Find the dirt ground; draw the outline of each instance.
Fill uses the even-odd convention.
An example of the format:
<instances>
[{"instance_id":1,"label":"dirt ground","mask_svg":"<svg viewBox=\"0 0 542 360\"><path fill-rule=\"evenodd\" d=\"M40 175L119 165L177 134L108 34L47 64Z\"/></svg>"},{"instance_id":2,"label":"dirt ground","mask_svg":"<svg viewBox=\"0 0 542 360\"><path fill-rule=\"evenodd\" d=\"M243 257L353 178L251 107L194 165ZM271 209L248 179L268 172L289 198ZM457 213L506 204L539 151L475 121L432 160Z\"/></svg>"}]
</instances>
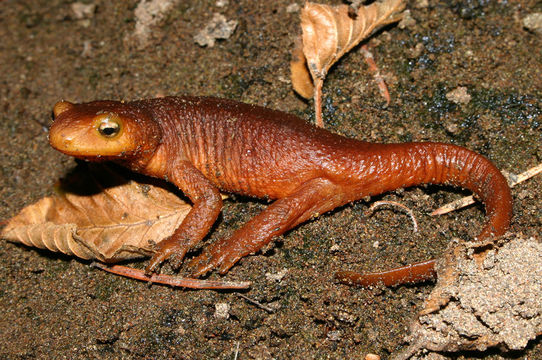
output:
<instances>
[{"instance_id":1,"label":"dirt ground","mask_svg":"<svg viewBox=\"0 0 542 360\"><path fill-rule=\"evenodd\" d=\"M392 288L359 289L335 283L332 276L337 269L371 270L387 268L440 256L451 238L473 239L484 220L483 206L474 206L436 219L429 216L431 210L466 193L456 189L430 186L396 191L376 198L398 201L414 209L421 231L413 235L410 220L402 214L381 210L368 219L362 215L371 202L357 202L305 224L281 237L263 253L243 259L224 278L253 281L253 288L241 294L270 308L270 312L246 300L235 292L181 290L147 284L110 275L89 266L87 262L2 241L0 247L0 358L110 359L117 358L240 359L363 359L366 353L380 354L383 359L403 349L407 329L433 284ZM312 120L314 115L312 104L295 95L289 82L289 53L299 32L299 11L287 6L303 1L231 1L221 8L218 1L179 1L154 28L144 49L133 40L137 1L83 1L97 8L78 19L69 1L6 0L0 2L0 202L0 219L10 218L27 205L52 192L53 184L75 166L74 160L49 148L46 131L54 102L63 99L79 102L101 99L134 99L181 94L220 96L279 109ZM534 0L517 1L455 0L437 2L418 0L407 2L413 20L404 29L391 25L367 41L391 90L392 103L386 108L361 53L355 49L333 67L324 86L324 116L329 130L363 140L379 142L440 141L462 145L486 155L501 169L518 174L542 161L542 34L523 28L522 21L527 15L542 11L541 3ZM541 215L542 179L541 175L513 188L515 217L511 229L528 237L542 234ZM225 202L224 214L206 241L210 242L228 234L267 205L263 202L236 197ZM233 36L210 47L200 47L192 39L212 18L215 11L239 22ZM542 359L540 337L524 351L445 354L454 359ZM467 103L456 104L445 95L463 86L471 97Z\"/></svg>"}]
</instances>

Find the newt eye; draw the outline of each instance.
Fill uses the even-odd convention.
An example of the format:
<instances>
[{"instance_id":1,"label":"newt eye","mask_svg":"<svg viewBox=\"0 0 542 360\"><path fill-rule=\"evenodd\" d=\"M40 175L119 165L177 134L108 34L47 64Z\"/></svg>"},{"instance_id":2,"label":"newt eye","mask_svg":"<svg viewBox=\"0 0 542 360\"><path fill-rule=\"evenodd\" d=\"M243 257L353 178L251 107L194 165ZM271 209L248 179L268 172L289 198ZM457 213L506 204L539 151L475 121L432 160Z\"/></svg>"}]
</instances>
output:
<instances>
[{"instance_id":1,"label":"newt eye","mask_svg":"<svg viewBox=\"0 0 542 360\"><path fill-rule=\"evenodd\" d=\"M98 127L98 130L101 135L108 138L112 138L116 136L120 131L120 124L109 116L103 118Z\"/></svg>"}]
</instances>

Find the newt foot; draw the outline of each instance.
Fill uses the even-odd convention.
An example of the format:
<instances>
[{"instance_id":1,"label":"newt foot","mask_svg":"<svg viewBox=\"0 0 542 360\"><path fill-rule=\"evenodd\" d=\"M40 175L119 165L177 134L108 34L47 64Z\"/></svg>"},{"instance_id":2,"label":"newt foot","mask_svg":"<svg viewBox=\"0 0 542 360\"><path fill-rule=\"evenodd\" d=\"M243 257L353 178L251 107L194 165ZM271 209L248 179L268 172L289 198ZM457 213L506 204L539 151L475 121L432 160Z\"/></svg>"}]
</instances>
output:
<instances>
[{"instance_id":1,"label":"newt foot","mask_svg":"<svg viewBox=\"0 0 542 360\"><path fill-rule=\"evenodd\" d=\"M189 248L181 246L177 244L165 241L161 241L157 246L157 249L155 253L152 257L148 266L146 267L145 272L148 275L156 271L159 265L166 260L169 260L170 264L172 268L176 269L180 268L185 255Z\"/></svg>"},{"instance_id":2,"label":"newt foot","mask_svg":"<svg viewBox=\"0 0 542 360\"><path fill-rule=\"evenodd\" d=\"M200 255L193 259L188 263L188 267L192 276L197 277L204 275L214 269L218 269L218 272L223 275L238 261L244 256L226 247L213 246L211 249L205 251Z\"/></svg>"}]
</instances>

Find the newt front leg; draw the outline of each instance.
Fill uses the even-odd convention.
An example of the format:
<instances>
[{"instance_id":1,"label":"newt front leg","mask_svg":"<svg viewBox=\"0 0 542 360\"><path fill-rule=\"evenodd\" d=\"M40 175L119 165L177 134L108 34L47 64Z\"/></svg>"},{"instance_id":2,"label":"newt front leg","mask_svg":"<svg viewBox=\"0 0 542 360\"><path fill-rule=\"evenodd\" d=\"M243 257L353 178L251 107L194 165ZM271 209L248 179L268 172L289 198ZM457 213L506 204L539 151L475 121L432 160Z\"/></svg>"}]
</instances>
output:
<instances>
[{"instance_id":1,"label":"newt front leg","mask_svg":"<svg viewBox=\"0 0 542 360\"><path fill-rule=\"evenodd\" d=\"M209 230L219 215L222 208L222 199L219 190L198 170L188 161L179 161L173 166L168 179L180 189L193 202L193 207L181 224L170 237L159 242L155 253L146 269L147 274L154 272L159 264L165 260L171 257L170 262L174 268L179 268L186 253L190 249L206 236Z\"/></svg>"}]
</instances>

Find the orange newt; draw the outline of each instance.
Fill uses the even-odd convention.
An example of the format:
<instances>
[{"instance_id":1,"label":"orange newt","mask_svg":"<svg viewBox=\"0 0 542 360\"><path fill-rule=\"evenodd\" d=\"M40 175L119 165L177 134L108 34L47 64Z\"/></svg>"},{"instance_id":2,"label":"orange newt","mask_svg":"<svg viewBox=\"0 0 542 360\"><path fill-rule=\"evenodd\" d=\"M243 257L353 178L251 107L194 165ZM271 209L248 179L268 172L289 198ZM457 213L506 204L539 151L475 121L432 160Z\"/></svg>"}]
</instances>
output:
<instances>
[{"instance_id":1,"label":"orange newt","mask_svg":"<svg viewBox=\"0 0 542 360\"><path fill-rule=\"evenodd\" d=\"M177 186L193 202L193 208L172 236L158 243L146 271L149 275L167 258L174 267L179 267L188 251L206 236L222 209L221 191L274 200L267 208L228 238L217 241L188 263L195 276L200 276L215 268L223 275L244 256L255 253L274 238L311 218L353 201L400 188L423 184L448 184L471 189L485 204L488 221L479 234L478 239L501 235L508 229L512 214L512 200L508 184L498 169L483 156L459 146L433 142L392 144L369 143L343 137L312 125L294 115L224 99L197 97L167 97L132 102L100 101L78 104L62 101L54 106L55 119L50 129L49 140L54 148L68 155L91 161L113 161L139 173L167 180ZM343 272L341 278L368 285L380 281L387 285L428 278L434 274L434 260L390 271L361 276Z\"/></svg>"}]
</instances>

